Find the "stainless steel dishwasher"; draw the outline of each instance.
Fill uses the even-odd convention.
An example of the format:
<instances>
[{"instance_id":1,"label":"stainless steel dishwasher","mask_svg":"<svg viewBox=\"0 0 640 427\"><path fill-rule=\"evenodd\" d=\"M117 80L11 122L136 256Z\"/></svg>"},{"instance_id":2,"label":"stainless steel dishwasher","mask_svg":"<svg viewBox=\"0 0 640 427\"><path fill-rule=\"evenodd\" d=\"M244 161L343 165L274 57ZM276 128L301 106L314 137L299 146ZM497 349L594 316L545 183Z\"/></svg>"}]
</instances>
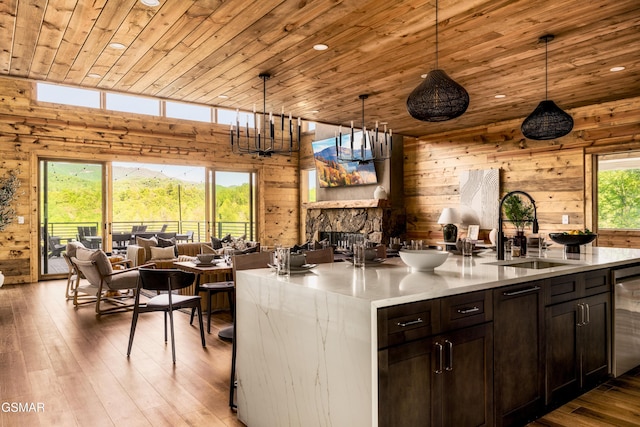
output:
<instances>
[{"instance_id":1,"label":"stainless steel dishwasher","mask_svg":"<svg viewBox=\"0 0 640 427\"><path fill-rule=\"evenodd\" d=\"M614 334L613 363L612 370L615 377L621 375L640 364L640 265L636 265L613 270L614 296Z\"/></svg>"}]
</instances>

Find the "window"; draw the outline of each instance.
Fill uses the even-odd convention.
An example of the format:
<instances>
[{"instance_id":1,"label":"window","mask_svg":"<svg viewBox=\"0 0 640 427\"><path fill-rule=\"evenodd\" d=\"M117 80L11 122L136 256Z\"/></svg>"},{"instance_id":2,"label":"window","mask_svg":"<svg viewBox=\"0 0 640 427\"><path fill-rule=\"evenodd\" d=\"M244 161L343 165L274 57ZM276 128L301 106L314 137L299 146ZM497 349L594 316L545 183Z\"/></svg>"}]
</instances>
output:
<instances>
[{"instance_id":1,"label":"window","mask_svg":"<svg viewBox=\"0 0 640 427\"><path fill-rule=\"evenodd\" d=\"M83 89L57 85L41 83L37 83L36 98L38 101L93 108L100 108L100 92L95 90Z\"/></svg>"},{"instance_id":2,"label":"window","mask_svg":"<svg viewBox=\"0 0 640 427\"><path fill-rule=\"evenodd\" d=\"M316 187L317 177L317 173L315 168L313 169L302 170L302 202L313 202L317 201Z\"/></svg>"},{"instance_id":3,"label":"window","mask_svg":"<svg viewBox=\"0 0 640 427\"><path fill-rule=\"evenodd\" d=\"M160 116L160 101L155 99L112 93L106 93L106 103L105 108L110 110L133 113Z\"/></svg>"},{"instance_id":4,"label":"window","mask_svg":"<svg viewBox=\"0 0 640 427\"><path fill-rule=\"evenodd\" d=\"M211 107L198 105L166 101L165 105L166 117L197 121L210 123L212 120L211 111Z\"/></svg>"},{"instance_id":5,"label":"window","mask_svg":"<svg viewBox=\"0 0 640 427\"><path fill-rule=\"evenodd\" d=\"M234 237L245 236L247 240L255 240L256 227L255 218L255 196L256 174L252 172L233 172L215 171L215 228L211 235L221 238L229 234Z\"/></svg>"},{"instance_id":6,"label":"window","mask_svg":"<svg viewBox=\"0 0 640 427\"><path fill-rule=\"evenodd\" d=\"M597 190L598 210L598 229L611 229L640 230L640 191L640 151L621 154L610 154L598 156Z\"/></svg>"}]
</instances>

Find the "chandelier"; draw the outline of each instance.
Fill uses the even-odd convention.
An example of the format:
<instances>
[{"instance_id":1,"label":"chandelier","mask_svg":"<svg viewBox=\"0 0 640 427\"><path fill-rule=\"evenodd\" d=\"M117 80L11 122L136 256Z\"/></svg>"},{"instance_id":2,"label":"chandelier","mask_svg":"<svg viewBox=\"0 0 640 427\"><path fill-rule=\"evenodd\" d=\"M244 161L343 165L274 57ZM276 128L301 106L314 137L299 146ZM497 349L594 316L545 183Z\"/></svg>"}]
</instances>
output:
<instances>
[{"instance_id":1,"label":"chandelier","mask_svg":"<svg viewBox=\"0 0 640 427\"><path fill-rule=\"evenodd\" d=\"M256 155L260 157L270 157L274 155L289 155L300 150L301 119L297 117L297 125L293 120L290 112L288 118L288 124L285 129L286 120L283 106L280 116L279 133L276 132L276 117L272 112L266 113L266 81L272 76L267 73L262 73L258 75L263 81L263 107L262 112L256 113L255 104L253 111L254 127L250 128L249 119L247 115L246 126L241 126L239 110L236 111L236 123L230 125L230 139L232 152L236 154L245 154Z\"/></svg>"},{"instance_id":2,"label":"chandelier","mask_svg":"<svg viewBox=\"0 0 640 427\"><path fill-rule=\"evenodd\" d=\"M438 2L436 1L436 47L435 68L429 72L423 82L412 91L407 99L406 103L409 114L414 118L422 121L431 122L438 122L453 119L460 116L466 111L469 104L469 96L466 90L460 85L449 77L446 72L438 68Z\"/></svg>"},{"instance_id":3,"label":"chandelier","mask_svg":"<svg viewBox=\"0 0 640 427\"><path fill-rule=\"evenodd\" d=\"M342 135L342 126L340 126L335 141L337 154L337 158L340 163L355 162L362 164L374 161L383 161L391 157L393 138L392 129L387 130L387 125L383 124L382 138L380 135L379 123L377 120L374 128L368 131L365 125L365 121L364 104L369 95L367 94L362 94L358 96L362 101L362 126L361 139L354 131L354 122L351 121L350 135Z\"/></svg>"},{"instance_id":4,"label":"chandelier","mask_svg":"<svg viewBox=\"0 0 640 427\"><path fill-rule=\"evenodd\" d=\"M571 116L556 105L552 100L548 100L548 42L554 39L554 35L544 35L539 40L545 43L545 100L540 102L536 108L523 122L521 126L521 131L526 138L537 140L548 140L561 137L569 133L573 127L573 120Z\"/></svg>"}]
</instances>

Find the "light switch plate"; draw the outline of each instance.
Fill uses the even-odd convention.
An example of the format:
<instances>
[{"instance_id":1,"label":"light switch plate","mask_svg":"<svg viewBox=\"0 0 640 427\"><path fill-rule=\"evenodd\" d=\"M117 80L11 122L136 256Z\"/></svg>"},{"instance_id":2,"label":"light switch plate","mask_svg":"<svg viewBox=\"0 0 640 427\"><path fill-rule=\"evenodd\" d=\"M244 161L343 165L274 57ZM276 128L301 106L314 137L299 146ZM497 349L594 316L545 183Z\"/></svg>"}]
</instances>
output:
<instances>
[{"instance_id":1,"label":"light switch plate","mask_svg":"<svg viewBox=\"0 0 640 427\"><path fill-rule=\"evenodd\" d=\"M19 216L17 217L18 223L19 224L24 224L24 218L23 216Z\"/></svg>"},{"instance_id":2,"label":"light switch plate","mask_svg":"<svg viewBox=\"0 0 640 427\"><path fill-rule=\"evenodd\" d=\"M562 215L562 224L569 224L569 215Z\"/></svg>"}]
</instances>

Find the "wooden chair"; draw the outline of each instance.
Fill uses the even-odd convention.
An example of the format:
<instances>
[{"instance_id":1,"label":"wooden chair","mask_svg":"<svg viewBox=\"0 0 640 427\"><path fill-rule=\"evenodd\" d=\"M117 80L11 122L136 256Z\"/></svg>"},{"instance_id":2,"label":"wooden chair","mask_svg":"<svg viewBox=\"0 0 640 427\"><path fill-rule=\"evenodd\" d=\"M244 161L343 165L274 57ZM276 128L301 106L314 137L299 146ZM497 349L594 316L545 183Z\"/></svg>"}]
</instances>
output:
<instances>
[{"instance_id":1,"label":"wooden chair","mask_svg":"<svg viewBox=\"0 0 640 427\"><path fill-rule=\"evenodd\" d=\"M141 268L139 272L140 278L137 288L127 353L128 358L131 352L138 317L140 313L160 311L164 312L164 332L165 344L167 340L167 314L170 320L172 353L174 365L176 361L175 352L174 322L173 312L180 309L191 308L197 311L198 315L202 347L206 347L201 309L201 298L197 295L179 295L172 292L191 286L195 279L195 274L175 269L157 269ZM163 292L140 304L140 289Z\"/></svg>"},{"instance_id":2,"label":"wooden chair","mask_svg":"<svg viewBox=\"0 0 640 427\"><path fill-rule=\"evenodd\" d=\"M76 290L80 283L80 276L77 269L70 258L65 251L62 255L68 267L68 274L66 287L65 298L68 300L75 298Z\"/></svg>"},{"instance_id":3,"label":"wooden chair","mask_svg":"<svg viewBox=\"0 0 640 427\"><path fill-rule=\"evenodd\" d=\"M327 248L322 249L303 251L306 256L306 263L309 264L330 263L334 263L334 255L332 246Z\"/></svg>"},{"instance_id":4,"label":"wooden chair","mask_svg":"<svg viewBox=\"0 0 640 427\"><path fill-rule=\"evenodd\" d=\"M80 283L74 290L74 306L80 306L80 293L91 296L95 296L95 310L98 315L120 312L133 309L133 304L127 304L126 299L132 298L138 286L139 274L137 270L141 267L149 266L152 264L121 270L113 270L112 264L105 253L101 250L91 250L84 248L77 248L75 257L71 257L71 261L77 270L88 281L84 285ZM115 307L103 309L102 302L107 302L115 305Z\"/></svg>"},{"instance_id":5,"label":"wooden chair","mask_svg":"<svg viewBox=\"0 0 640 427\"><path fill-rule=\"evenodd\" d=\"M48 239L49 252L48 253L48 258L56 257L60 257L63 251L66 249L66 245L60 243L61 238L56 236L49 236Z\"/></svg>"},{"instance_id":6,"label":"wooden chair","mask_svg":"<svg viewBox=\"0 0 640 427\"><path fill-rule=\"evenodd\" d=\"M240 255L234 255L233 260L233 280L235 284L236 278L236 271L261 268L268 268L271 261L271 252L264 251L262 252L258 252ZM234 322L232 353L232 362L230 378L230 385L229 406L232 408L236 408L236 404L234 403L235 379L236 357L236 335L235 320Z\"/></svg>"}]
</instances>

